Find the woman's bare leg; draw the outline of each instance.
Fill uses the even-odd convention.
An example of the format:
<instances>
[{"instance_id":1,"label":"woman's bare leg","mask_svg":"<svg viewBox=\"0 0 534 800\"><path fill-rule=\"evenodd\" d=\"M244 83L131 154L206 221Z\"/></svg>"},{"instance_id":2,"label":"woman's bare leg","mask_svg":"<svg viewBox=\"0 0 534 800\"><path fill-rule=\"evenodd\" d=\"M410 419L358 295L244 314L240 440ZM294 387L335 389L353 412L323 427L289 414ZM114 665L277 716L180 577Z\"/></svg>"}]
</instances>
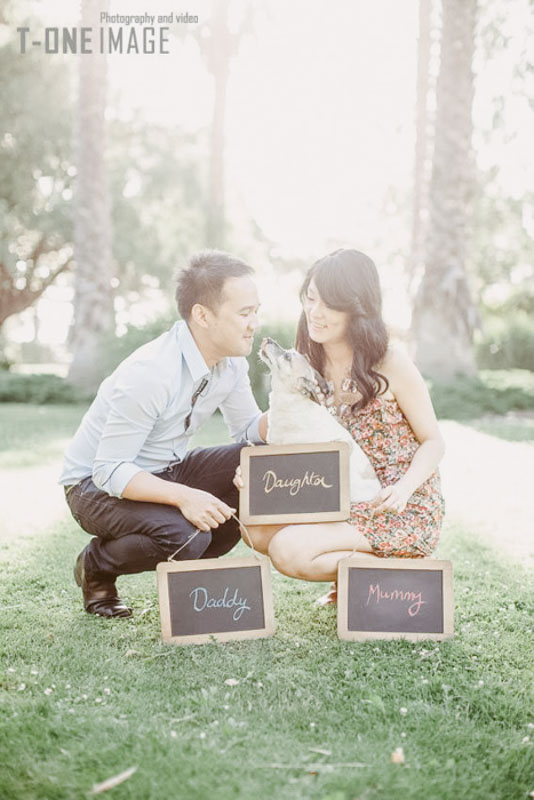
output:
<instances>
[{"instance_id":1,"label":"woman's bare leg","mask_svg":"<svg viewBox=\"0 0 534 800\"><path fill-rule=\"evenodd\" d=\"M283 525L247 525L248 537L242 526L240 529L242 539L250 548L250 541L251 539L255 550L263 554L268 555L268 547L271 540L274 535L285 526Z\"/></svg>"},{"instance_id":2,"label":"woman's bare leg","mask_svg":"<svg viewBox=\"0 0 534 800\"><path fill-rule=\"evenodd\" d=\"M287 525L269 538L268 553L274 566L285 575L310 581L336 581L338 564L341 559L354 555L376 558L368 541L355 527L346 522Z\"/></svg>"}]
</instances>

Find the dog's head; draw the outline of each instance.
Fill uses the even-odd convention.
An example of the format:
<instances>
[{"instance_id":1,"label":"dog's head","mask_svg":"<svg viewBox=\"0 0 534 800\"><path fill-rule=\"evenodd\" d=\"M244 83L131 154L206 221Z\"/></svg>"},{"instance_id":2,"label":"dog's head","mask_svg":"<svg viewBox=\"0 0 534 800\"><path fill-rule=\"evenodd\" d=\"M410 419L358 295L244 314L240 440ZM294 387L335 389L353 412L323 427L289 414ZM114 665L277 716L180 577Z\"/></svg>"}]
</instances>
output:
<instances>
[{"instance_id":1,"label":"dog's head","mask_svg":"<svg viewBox=\"0 0 534 800\"><path fill-rule=\"evenodd\" d=\"M304 394L319 403L321 402L321 394L325 394L327 390L326 382L318 372L310 365L305 356L293 349L286 350L271 338L264 338L260 346L259 355L261 359L269 368L274 379L281 384L288 393Z\"/></svg>"}]
</instances>

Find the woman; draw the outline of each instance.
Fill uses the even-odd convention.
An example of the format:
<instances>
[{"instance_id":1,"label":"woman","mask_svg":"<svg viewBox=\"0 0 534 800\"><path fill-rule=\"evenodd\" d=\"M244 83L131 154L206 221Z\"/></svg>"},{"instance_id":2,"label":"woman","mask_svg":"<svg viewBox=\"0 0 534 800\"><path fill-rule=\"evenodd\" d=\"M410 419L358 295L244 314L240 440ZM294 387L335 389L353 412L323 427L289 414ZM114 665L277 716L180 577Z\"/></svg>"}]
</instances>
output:
<instances>
[{"instance_id":1,"label":"woman","mask_svg":"<svg viewBox=\"0 0 534 800\"><path fill-rule=\"evenodd\" d=\"M377 270L372 260L362 253L351 250L338 250L315 263L308 272L301 291L303 310L298 326L296 346L326 380L325 404L335 413L370 459L383 488L377 497L369 503L353 503L348 522L290 525L280 529L263 527L252 532L255 545L268 554L277 569L288 576L314 581L336 580L338 561L354 552L371 557L423 557L431 555L438 541L444 508L437 466L444 453L444 445L427 388L417 368L405 354L390 345L381 313L381 295ZM322 602L335 602L335 586Z\"/></svg>"}]
</instances>

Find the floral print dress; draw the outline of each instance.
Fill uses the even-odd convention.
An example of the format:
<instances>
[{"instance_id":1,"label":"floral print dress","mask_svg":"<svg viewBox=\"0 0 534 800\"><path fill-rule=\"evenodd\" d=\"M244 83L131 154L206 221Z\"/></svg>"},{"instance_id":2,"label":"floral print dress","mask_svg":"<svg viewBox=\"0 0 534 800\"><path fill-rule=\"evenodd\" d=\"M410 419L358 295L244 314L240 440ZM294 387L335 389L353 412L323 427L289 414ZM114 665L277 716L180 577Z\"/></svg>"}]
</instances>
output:
<instances>
[{"instance_id":1,"label":"floral print dress","mask_svg":"<svg viewBox=\"0 0 534 800\"><path fill-rule=\"evenodd\" d=\"M341 388L341 403L338 410L334 403L334 384L328 381L328 392L325 398L327 407L350 432L354 440L368 457L382 486L387 486L397 482L408 469L419 444L408 422L396 400L379 395L356 413L352 412L350 405L357 401L356 388L351 379L345 379ZM442 497L439 472L435 470L429 478L411 495L404 511L400 513L386 512L374 513L368 502L352 503L349 523L355 525L368 541L375 555L382 557L429 557L437 545L444 513L444 501Z\"/></svg>"}]
</instances>

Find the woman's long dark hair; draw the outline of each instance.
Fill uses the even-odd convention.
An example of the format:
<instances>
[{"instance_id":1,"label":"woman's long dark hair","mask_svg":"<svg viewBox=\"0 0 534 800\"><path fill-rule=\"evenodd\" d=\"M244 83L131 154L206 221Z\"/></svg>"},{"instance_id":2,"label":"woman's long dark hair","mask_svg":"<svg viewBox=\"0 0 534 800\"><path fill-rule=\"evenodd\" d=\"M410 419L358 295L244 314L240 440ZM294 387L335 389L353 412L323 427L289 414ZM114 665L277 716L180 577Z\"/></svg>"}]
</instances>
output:
<instances>
[{"instance_id":1,"label":"woman's long dark hair","mask_svg":"<svg viewBox=\"0 0 534 800\"><path fill-rule=\"evenodd\" d=\"M388 334L381 315L381 294L378 273L374 262L364 254L354 249L339 249L314 263L307 274L300 293L301 300L304 304L310 282L313 278L322 301L330 308L345 312L349 315L347 334L353 355L351 377L363 397L351 407L354 412L363 407L379 394L386 391L389 385L386 377L373 369L384 357L388 344ZM296 349L307 356L313 367L324 377L325 355L323 346L310 338L304 310L297 328Z\"/></svg>"}]
</instances>

